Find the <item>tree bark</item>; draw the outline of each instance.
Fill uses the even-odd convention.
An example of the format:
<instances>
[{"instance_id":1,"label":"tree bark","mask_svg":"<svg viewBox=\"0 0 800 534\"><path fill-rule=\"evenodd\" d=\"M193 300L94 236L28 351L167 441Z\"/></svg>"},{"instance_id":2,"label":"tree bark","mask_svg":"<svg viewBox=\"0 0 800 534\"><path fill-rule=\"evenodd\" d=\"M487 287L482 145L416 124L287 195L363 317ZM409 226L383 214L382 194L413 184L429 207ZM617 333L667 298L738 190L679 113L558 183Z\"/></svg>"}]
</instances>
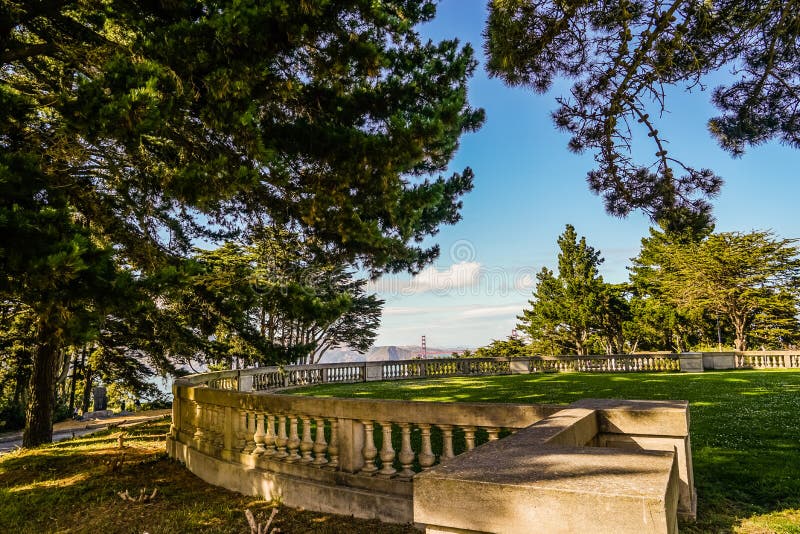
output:
<instances>
[{"instance_id":1,"label":"tree bark","mask_svg":"<svg viewBox=\"0 0 800 534\"><path fill-rule=\"evenodd\" d=\"M736 351L746 351L746 334L748 319L747 313L734 313L736 312L730 314L730 318L735 330L735 338L734 343Z\"/></svg>"},{"instance_id":2,"label":"tree bark","mask_svg":"<svg viewBox=\"0 0 800 534\"><path fill-rule=\"evenodd\" d=\"M26 412L26 423L23 435L23 447L28 448L52 442L52 422L55 403L55 391L58 368L60 363L59 339L54 330L43 325L39 325L39 342L34 355L29 390L29 399Z\"/></svg>"},{"instance_id":3,"label":"tree bark","mask_svg":"<svg viewBox=\"0 0 800 534\"><path fill-rule=\"evenodd\" d=\"M93 371L91 365L87 365L84 369L84 388L82 397L82 401L81 412L84 413L88 412L91 396L93 376Z\"/></svg>"},{"instance_id":4,"label":"tree bark","mask_svg":"<svg viewBox=\"0 0 800 534\"><path fill-rule=\"evenodd\" d=\"M69 407L70 417L74 413L76 388L76 380L79 369L82 371L85 364L86 351L86 347L84 346L81 351L81 359L79 364L78 361L78 354L76 351L72 371L70 391L70 400Z\"/></svg>"}]
</instances>

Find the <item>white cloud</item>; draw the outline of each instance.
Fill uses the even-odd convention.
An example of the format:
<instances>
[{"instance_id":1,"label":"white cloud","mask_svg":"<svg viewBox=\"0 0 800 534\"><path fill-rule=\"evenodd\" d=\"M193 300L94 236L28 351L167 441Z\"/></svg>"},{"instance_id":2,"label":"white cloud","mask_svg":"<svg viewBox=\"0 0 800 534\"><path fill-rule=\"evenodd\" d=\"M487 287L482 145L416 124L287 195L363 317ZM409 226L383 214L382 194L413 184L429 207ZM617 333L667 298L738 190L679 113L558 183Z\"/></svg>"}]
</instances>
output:
<instances>
[{"instance_id":1,"label":"white cloud","mask_svg":"<svg viewBox=\"0 0 800 534\"><path fill-rule=\"evenodd\" d=\"M465 318L477 318L502 316L514 314L521 314L524 304L512 304L514 305L496 306L485 306L463 311L460 315Z\"/></svg>"},{"instance_id":2,"label":"white cloud","mask_svg":"<svg viewBox=\"0 0 800 534\"><path fill-rule=\"evenodd\" d=\"M427 267L417 275L409 279L384 276L376 282L369 284L369 290L378 292L384 295L410 295L428 292L433 292L445 294L455 289L460 289L478 286L480 282L481 264L477 262L461 262L452 265L446 269L440 270L434 266Z\"/></svg>"},{"instance_id":3,"label":"white cloud","mask_svg":"<svg viewBox=\"0 0 800 534\"><path fill-rule=\"evenodd\" d=\"M481 263L476 262L463 262L454 264L444 271L439 271L436 267L430 266L420 272L417 276L413 277L411 287L414 293L429 291L447 291L451 289L476 286L479 282L480 278Z\"/></svg>"}]
</instances>

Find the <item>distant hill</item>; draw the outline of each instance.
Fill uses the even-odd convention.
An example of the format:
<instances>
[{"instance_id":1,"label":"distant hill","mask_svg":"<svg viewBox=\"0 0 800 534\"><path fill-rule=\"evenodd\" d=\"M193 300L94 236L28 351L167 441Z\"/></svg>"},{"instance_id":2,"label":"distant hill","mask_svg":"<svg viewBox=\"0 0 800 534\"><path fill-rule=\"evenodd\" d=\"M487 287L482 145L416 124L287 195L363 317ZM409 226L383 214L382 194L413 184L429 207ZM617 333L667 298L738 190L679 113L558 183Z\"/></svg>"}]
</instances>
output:
<instances>
[{"instance_id":1,"label":"distant hill","mask_svg":"<svg viewBox=\"0 0 800 534\"><path fill-rule=\"evenodd\" d=\"M416 358L423 352L420 346L391 346L375 346L370 351L365 354L360 354L353 350L340 349L327 351L323 356L320 363L341 363L371 361L400 360L406 360ZM427 352L428 358L448 357L454 352L462 352L465 348L438 348L428 347Z\"/></svg>"}]
</instances>

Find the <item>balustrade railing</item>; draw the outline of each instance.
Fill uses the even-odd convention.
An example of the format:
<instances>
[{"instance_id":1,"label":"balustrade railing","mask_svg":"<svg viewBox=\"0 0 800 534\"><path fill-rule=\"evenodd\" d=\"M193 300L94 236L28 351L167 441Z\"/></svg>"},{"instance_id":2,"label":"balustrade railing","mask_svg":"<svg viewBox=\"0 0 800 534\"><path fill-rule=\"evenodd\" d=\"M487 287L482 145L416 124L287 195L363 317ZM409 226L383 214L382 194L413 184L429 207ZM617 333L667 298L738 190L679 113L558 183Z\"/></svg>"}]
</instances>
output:
<instances>
[{"instance_id":1,"label":"balustrade railing","mask_svg":"<svg viewBox=\"0 0 800 534\"><path fill-rule=\"evenodd\" d=\"M208 455L235 462L277 462L319 469L342 471L355 475L409 481L417 473L488 441L496 440L544 418L562 408L554 405L528 405L445 403L343 399L322 399L274 394L261 395L199 387L177 380L175 389L173 439ZM208 383L226 384L217 377L210 377Z\"/></svg>"},{"instance_id":2,"label":"balustrade railing","mask_svg":"<svg viewBox=\"0 0 800 534\"><path fill-rule=\"evenodd\" d=\"M238 371L229 371L195 376L190 379L193 384L204 384L215 389L267 392L293 387L332 383L351 383L378 380L398 380L428 377L469 376L548 372L672 372L681 370L681 355L668 353L643 353L639 354L574 356L534 356L522 358L446 358L438 359L340 363L257 368ZM748 352L720 353L731 359L730 367L743 368L800 368L800 351L750 351Z\"/></svg>"},{"instance_id":3,"label":"balustrade railing","mask_svg":"<svg viewBox=\"0 0 800 534\"><path fill-rule=\"evenodd\" d=\"M800 368L800 351L746 351L735 353L736 368Z\"/></svg>"},{"instance_id":4,"label":"balustrade railing","mask_svg":"<svg viewBox=\"0 0 800 534\"><path fill-rule=\"evenodd\" d=\"M662 415L671 421L664 437L675 457L666 467L681 478L669 477L674 496L678 494L685 513L694 514L686 404L665 401L656 408L643 401L603 401L567 407L555 404L455 403L306 397L275 393L269 389L321 382L353 382L374 379L525 372L552 364L558 370L640 370L668 364L673 360L652 355L616 359L603 357L503 359L460 359L421 361L266 368L210 373L178 379L173 384L172 426L167 441L167 453L207 482L266 499L281 498L288 506L302 506L316 511L344 513L402 523L414 521L418 486L435 474L416 476L442 462L460 472L474 471L494 484L497 473L507 487L517 487L517 463L535 485L541 472L526 467L528 448L551 447L547 452L571 467L563 474L569 478L576 453L586 447L605 447L617 433L649 439L657 437ZM501 439L522 429L515 443L490 445L458 460L452 459L487 442ZM485 469L486 458L505 458L511 453L512 463L498 463L504 470ZM622 444L635 438L616 438ZM652 450L662 450L663 440Z\"/></svg>"},{"instance_id":5,"label":"balustrade railing","mask_svg":"<svg viewBox=\"0 0 800 534\"><path fill-rule=\"evenodd\" d=\"M531 358L531 371L554 372L637 372L680 371L680 356L676 354L652 354L615 355L607 356L543 356Z\"/></svg>"}]
</instances>

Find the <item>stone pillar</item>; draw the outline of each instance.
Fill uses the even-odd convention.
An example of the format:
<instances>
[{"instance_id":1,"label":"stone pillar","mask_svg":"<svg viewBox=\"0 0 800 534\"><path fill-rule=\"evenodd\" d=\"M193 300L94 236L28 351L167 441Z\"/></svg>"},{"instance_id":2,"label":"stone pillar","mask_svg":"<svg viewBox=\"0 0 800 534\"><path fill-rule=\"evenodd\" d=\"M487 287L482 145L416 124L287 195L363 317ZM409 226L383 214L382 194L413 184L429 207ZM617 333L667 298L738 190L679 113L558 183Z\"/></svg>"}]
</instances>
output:
<instances>
[{"instance_id":1,"label":"stone pillar","mask_svg":"<svg viewBox=\"0 0 800 534\"><path fill-rule=\"evenodd\" d=\"M253 375L239 375L238 386L239 384L238 390L241 392L249 392L253 391Z\"/></svg>"},{"instance_id":2,"label":"stone pillar","mask_svg":"<svg viewBox=\"0 0 800 534\"><path fill-rule=\"evenodd\" d=\"M724 370L733 369L736 367L735 356L735 352L710 352L708 353L703 353L703 366L704 370Z\"/></svg>"},{"instance_id":3,"label":"stone pillar","mask_svg":"<svg viewBox=\"0 0 800 534\"><path fill-rule=\"evenodd\" d=\"M339 439L338 446L340 470L352 473L358 472L363 467L364 463L362 452L364 445L364 426L358 421L347 419L338 419L338 433Z\"/></svg>"},{"instance_id":4,"label":"stone pillar","mask_svg":"<svg viewBox=\"0 0 800 534\"><path fill-rule=\"evenodd\" d=\"M229 461L233 458L234 439L235 435L234 430L234 424L238 422L238 413L234 414L233 408L229 407L224 407L224 411L222 424L223 442L223 446L221 454L224 460Z\"/></svg>"},{"instance_id":5,"label":"stone pillar","mask_svg":"<svg viewBox=\"0 0 800 534\"><path fill-rule=\"evenodd\" d=\"M703 372L703 355L700 353L682 353L679 355L680 363L680 372Z\"/></svg>"},{"instance_id":6,"label":"stone pillar","mask_svg":"<svg viewBox=\"0 0 800 534\"><path fill-rule=\"evenodd\" d=\"M530 369L529 364L530 360L526 358L524 359L511 359L509 362L509 366L511 374L526 374L530 373Z\"/></svg>"},{"instance_id":7,"label":"stone pillar","mask_svg":"<svg viewBox=\"0 0 800 534\"><path fill-rule=\"evenodd\" d=\"M181 392L181 387L173 383L172 391L173 395L172 412L172 421L170 429L170 434L173 439L179 439L179 435L182 423L181 418L181 400L180 396Z\"/></svg>"},{"instance_id":8,"label":"stone pillar","mask_svg":"<svg viewBox=\"0 0 800 534\"><path fill-rule=\"evenodd\" d=\"M383 368L383 364L380 362L366 362L365 375L365 381L379 381L383 379L382 372Z\"/></svg>"}]
</instances>

